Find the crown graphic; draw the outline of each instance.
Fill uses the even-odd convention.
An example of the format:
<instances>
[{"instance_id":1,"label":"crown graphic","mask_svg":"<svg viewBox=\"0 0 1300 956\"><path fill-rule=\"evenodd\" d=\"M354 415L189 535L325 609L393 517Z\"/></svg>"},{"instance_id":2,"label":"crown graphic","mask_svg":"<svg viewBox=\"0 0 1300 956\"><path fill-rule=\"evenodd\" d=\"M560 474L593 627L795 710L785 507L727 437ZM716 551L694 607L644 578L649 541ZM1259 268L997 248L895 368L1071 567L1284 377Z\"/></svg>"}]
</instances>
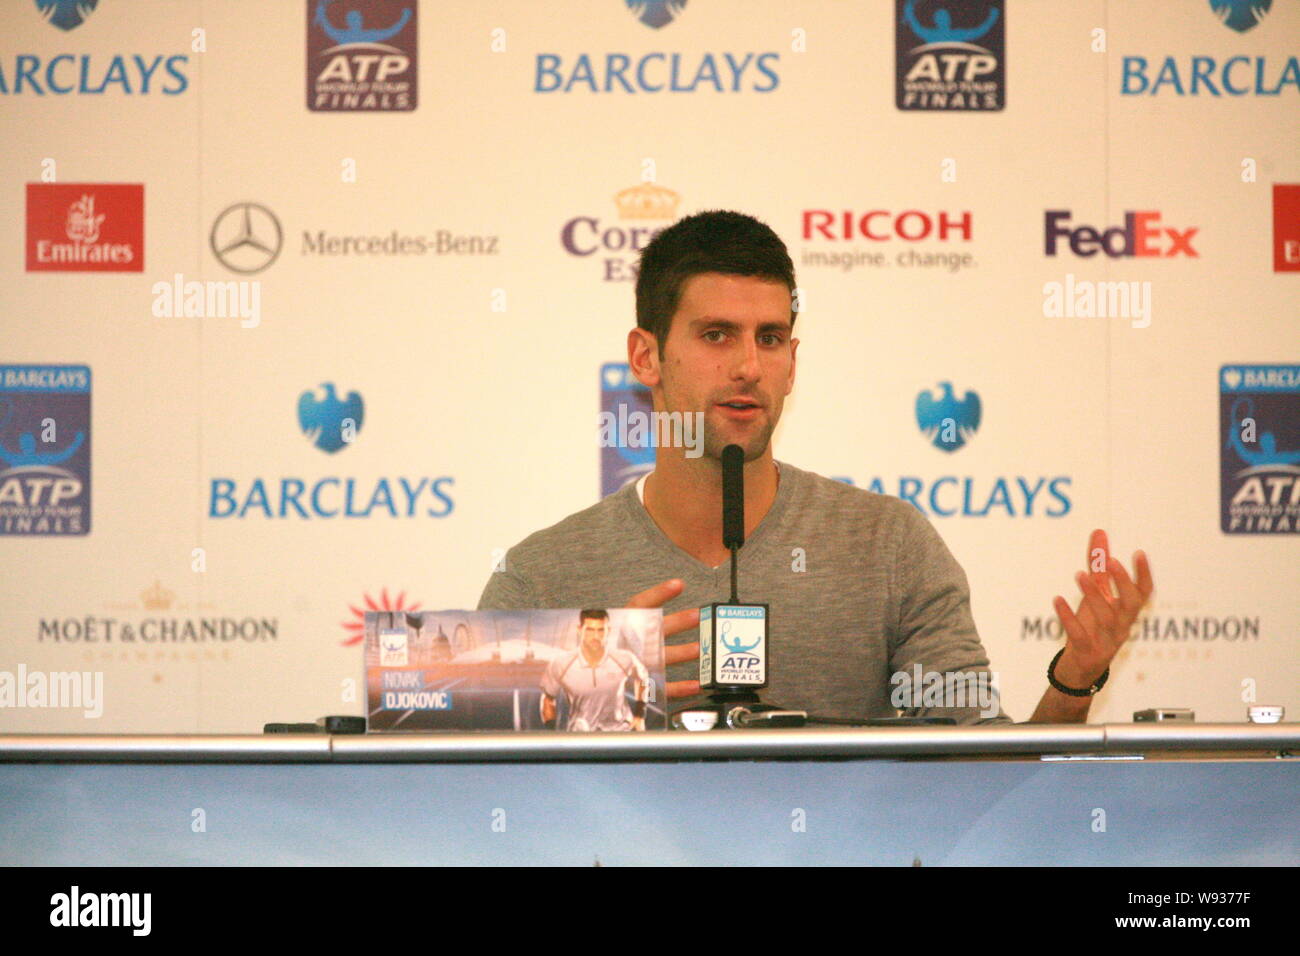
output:
<instances>
[{"instance_id":1,"label":"crown graphic","mask_svg":"<svg viewBox=\"0 0 1300 956\"><path fill-rule=\"evenodd\" d=\"M615 199L620 218L629 219L670 219L675 218L680 196L674 191L652 183L644 183L621 190L616 194Z\"/></svg>"},{"instance_id":2,"label":"crown graphic","mask_svg":"<svg viewBox=\"0 0 1300 956\"><path fill-rule=\"evenodd\" d=\"M159 582L155 581L154 585L141 593L141 598L146 609L153 610L166 609L170 608L174 597L174 593L163 588Z\"/></svg>"}]
</instances>

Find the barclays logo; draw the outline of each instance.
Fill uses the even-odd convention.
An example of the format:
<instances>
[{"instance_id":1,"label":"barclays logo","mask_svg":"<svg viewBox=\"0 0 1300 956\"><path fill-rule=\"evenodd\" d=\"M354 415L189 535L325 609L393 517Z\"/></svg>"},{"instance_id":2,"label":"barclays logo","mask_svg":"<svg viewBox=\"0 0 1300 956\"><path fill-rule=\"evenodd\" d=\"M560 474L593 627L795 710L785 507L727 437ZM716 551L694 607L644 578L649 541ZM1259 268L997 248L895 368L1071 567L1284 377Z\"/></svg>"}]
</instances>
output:
<instances>
[{"instance_id":1,"label":"barclays logo","mask_svg":"<svg viewBox=\"0 0 1300 956\"><path fill-rule=\"evenodd\" d=\"M1221 530L1228 534L1295 534L1300 531L1300 365L1227 365L1220 372L1221 457L1220 468Z\"/></svg>"},{"instance_id":2,"label":"barclays logo","mask_svg":"<svg viewBox=\"0 0 1300 956\"><path fill-rule=\"evenodd\" d=\"M88 54L58 53L47 58L41 54L19 52L0 63L0 95L20 95L28 91L33 96L60 95L97 95L116 93L134 96L155 93L172 96L184 93L190 87L186 70L189 60L188 54ZM81 25L98 6L98 0L35 0L36 12L48 23L64 31L70 31ZM198 53L199 48L191 45L191 49Z\"/></svg>"},{"instance_id":3,"label":"barclays logo","mask_svg":"<svg viewBox=\"0 0 1300 956\"><path fill-rule=\"evenodd\" d=\"M951 382L938 382L942 394L936 399L928 389L918 393L915 409L917 422L921 431L934 446L945 452L953 452L963 447L978 430L981 419L981 403L977 393L967 390L963 398L957 399Z\"/></svg>"},{"instance_id":4,"label":"barclays logo","mask_svg":"<svg viewBox=\"0 0 1300 956\"><path fill-rule=\"evenodd\" d=\"M575 90L593 93L690 93L709 91L718 93L771 92L779 87L779 52L732 54L707 52L697 56L674 52L653 51L639 56L615 52L594 55L582 53L570 60L559 54L537 53L533 92L567 94Z\"/></svg>"},{"instance_id":5,"label":"barclays logo","mask_svg":"<svg viewBox=\"0 0 1300 956\"><path fill-rule=\"evenodd\" d=\"M339 476L219 477L210 479L207 517L215 519L241 519L259 517L268 519L405 518L429 517L442 518L452 515L455 505L451 492L455 478L447 475L432 477L425 475L366 477ZM317 448L331 454L352 443L364 420L364 402L355 389L340 399L332 382L321 384L322 396L310 390L302 393L298 401L298 424L304 435Z\"/></svg>"},{"instance_id":6,"label":"barclays logo","mask_svg":"<svg viewBox=\"0 0 1300 956\"><path fill-rule=\"evenodd\" d=\"M1074 506L1071 494L1072 477L1064 474L1012 475L966 475L942 474L938 476L900 475L890 479L876 474L862 485L870 492L897 497L928 516L941 518L956 517L1059 518L1068 515ZM940 381L937 396L929 388L920 392L914 405L918 428L929 442L942 451L951 453L965 446L979 429L982 421L982 404L977 393L968 389L959 399L951 382ZM852 477L835 477L839 481L852 485L859 484Z\"/></svg>"},{"instance_id":7,"label":"barclays logo","mask_svg":"<svg viewBox=\"0 0 1300 956\"><path fill-rule=\"evenodd\" d=\"M1211 96L1216 97L1279 96L1287 92L1300 92L1300 61L1295 55L1283 58L1245 55L1238 53L1221 60L1211 55L1196 55L1181 61L1176 56L1166 56L1152 63L1144 56L1123 56L1120 94L1126 96L1140 95ZM1240 33L1245 33L1261 23L1271 8L1271 0L1210 0L1210 8L1224 25Z\"/></svg>"},{"instance_id":8,"label":"barclays logo","mask_svg":"<svg viewBox=\"0 0 1300 956\"><path fill-rule=\"evenodd\" d=\"M581 53L571 58L555 53L536 53L533 92L568 94L572 92L631 94L715 92L719 93L770 92L778 88L780 52L770 50L765 52L685 54L679 51L652 51L639 54L618 52ZM628 10L643 24L658 30L672 21L686 7L686 0L623 0Z\"/></svg>"},{"instance_id":9,"label":"barclays logo","mask_svg":"<svg viewBox=\"0 0 1300 956\"><path fill-rule=\"evenodd\" d=\"M1210 8L1224 25L1238 32L1244 33L1260 23L1270 10L1272 0L1210 0Z\"/></svg>"},{"instance_id":10,"label":"barclays logo","mask_svg":"<svg viewBox=\"0 0 1300 956\"><path fill-rule=\"evenodd\" d=\"M657 29L661 28L674 20L686 6L688 0L624 0L627 7L636 17L639 21L648 26Z\"/></svg>"},{"instance_id":11,"label":"barclays logo","mask_svg":"<svg viewBox=\"0 0 1300 956\"><path fill-rule=\"evenodd\" d=\"M332 454L353 442L364 421L364 403L359 393L354 390L349 392L345 400L339 400L333 383L323 383L324 397L318 398L310 391L305 391L300 395L297 408L299 425L303 433L313 445L321 450Z\"/></svg>"},{"instance_id":12,"label":"barclays logo","mask_svg":"<svg viewBox=\"0 0 1300 956\"><path fill-rule=\"evenodd\" d=\"M96 8L99 0L35 0L37 9L47 22L65 31L69 31L81 25Z\"/></svg>"}]
</instances>

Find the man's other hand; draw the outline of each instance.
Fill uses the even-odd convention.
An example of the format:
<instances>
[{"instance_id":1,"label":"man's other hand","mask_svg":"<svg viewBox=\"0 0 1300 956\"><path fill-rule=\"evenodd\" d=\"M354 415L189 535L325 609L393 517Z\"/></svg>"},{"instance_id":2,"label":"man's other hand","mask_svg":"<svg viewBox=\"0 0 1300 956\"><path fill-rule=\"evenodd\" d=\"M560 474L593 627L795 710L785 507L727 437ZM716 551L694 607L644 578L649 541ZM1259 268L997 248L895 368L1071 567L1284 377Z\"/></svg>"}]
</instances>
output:
<instances>
[{"instance_id":1,"label":"man's other hand","mask_svg":"<svg viewBox=\"0 0 1300 956\"><path fill-rule=\"evenodd\" d=\"M1068 687L1085 689L1101 677L1128 636L1134 623L1153 591L1153 579L1148 559L1143 551L1136 552L1133 559L1136 582L1127 572L1121 563L1111 556L1106 531L1098 529L1091 533L1085 565L1088 570L1075 575L1082 594L1077 610L1072 611L1067 601L1058 594L1052 603L1066 635L1066 648L1056 668L1056 678Z\"/></svg>"}]
</instances>

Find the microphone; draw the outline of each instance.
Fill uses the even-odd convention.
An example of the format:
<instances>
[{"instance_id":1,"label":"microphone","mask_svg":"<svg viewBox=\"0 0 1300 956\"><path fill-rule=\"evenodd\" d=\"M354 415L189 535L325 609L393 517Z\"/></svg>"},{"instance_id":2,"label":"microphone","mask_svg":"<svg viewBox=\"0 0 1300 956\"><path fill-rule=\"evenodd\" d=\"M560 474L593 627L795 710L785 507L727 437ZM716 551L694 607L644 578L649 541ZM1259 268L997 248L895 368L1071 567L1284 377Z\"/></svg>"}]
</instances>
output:
<instances>
[{"instance_id":1,"label":"microphone","mask_svg":"<svg viewBox=\"0 0 1300 956\"><path fill-rule=\"evenodd\" d=\"M761 702L755 690L767 685L768 604L743 604L738 597L738 553L744 542L743 448L731 443L722 450L722 540L731 553L731 593L729 602L716 602L700 609L700 688L712 692L706 706L681 709L672 716L675 728L703 731L720 727L802 726L806 719L805 712L784 711Z\"/></svg>"},{"instance_id":2,"label":"microphone","mask_svg":"<svg viewBox=\"0 0 1300 956\"><path fill-rule=\"evenodd\" d=\"M722 466L723 523L723 544L734 551L744 544L743 451L739 445L730 444L723 449L721 458Z\"/></svg>"},{"instance_id":3,"label":"microphone","mask_svg":"<svg viewBox=\"0 0 1300 956\"><path fill-rule=\"evenodd\" d=\"M737 444L728 444L722 451L722 495L723 545L731 551L731 590L730 599L733 604L738 604L737 576L738 551L744 542L743 449Z\"/></svg>"}]
</instances>

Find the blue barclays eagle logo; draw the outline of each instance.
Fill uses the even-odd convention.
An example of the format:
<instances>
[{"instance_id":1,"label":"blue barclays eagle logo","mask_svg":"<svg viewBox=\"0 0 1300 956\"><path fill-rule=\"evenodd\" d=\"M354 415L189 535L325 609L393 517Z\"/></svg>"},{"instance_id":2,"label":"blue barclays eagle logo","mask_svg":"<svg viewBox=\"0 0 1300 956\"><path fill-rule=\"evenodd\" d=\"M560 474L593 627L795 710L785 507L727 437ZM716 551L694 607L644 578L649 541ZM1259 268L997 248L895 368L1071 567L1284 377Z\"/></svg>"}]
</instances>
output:
<instances>
[{"instance_id":1,"label":"blue barclays eagle logo","mask_svg":"<svg viewBox=\"0 0 1300 956\"><path fill-rule=\"evenodd\" d=\"M686 6L687 0L624 0L627 6L641 22L651 27L658 29L671 22Z\"/></svg>"},{"instance_id":2,"label":"blue barclays eagle logo","mask_svg":"<svg viewBox=\"0 0 1300 956\"><path fill-rule=\"evenodd\" d=\"M363 425L364 407L361 396L354 390L348 393L346 400L339 401L333 383L323 383L324 397L319 400L310 390L303 392L298 401L298 419L302 431L317 448L330 453L336 452L353 441Z\"/></svg>"},{"instance_id":3,"label":"blue barclays eagle logo","mask_svg":"<svg viewBox=\"0 0 1300 956\"><path fill-rule=\"evenodd\" d=\"M41 15L50 23L66 31L72 30L83 23L96 8L99 0L35 0L36 6Z\"/></svg>"},{"instance_id":4,"label":"blue barclays eagle logo","mask_svg":"<svg viewBox=\"0 0 1300 956\"><path fill-rule=\"evenodd\" d=\"M981 420L981 403L977 394L969 389L961 400L956 399L951 382L938 382L942 391L938 399L933 398L929 390L920 391L916 400L916 416L918 425L923 434L938 448L947 452L953 452L964 446L978 430Z\"/></svg>"},{"instance_id":5,"label":"blue barclays eagle logo","mask_svg":"<svg viewBox=\"0 0 1300 956\"><path fill-rule=\"evenodd\" d=\"M1238 32L1246 32L1262 21L1271 8L1272 0L1210 0L1210 7L1222 23Z\"/></svg>"}]
</instances>

